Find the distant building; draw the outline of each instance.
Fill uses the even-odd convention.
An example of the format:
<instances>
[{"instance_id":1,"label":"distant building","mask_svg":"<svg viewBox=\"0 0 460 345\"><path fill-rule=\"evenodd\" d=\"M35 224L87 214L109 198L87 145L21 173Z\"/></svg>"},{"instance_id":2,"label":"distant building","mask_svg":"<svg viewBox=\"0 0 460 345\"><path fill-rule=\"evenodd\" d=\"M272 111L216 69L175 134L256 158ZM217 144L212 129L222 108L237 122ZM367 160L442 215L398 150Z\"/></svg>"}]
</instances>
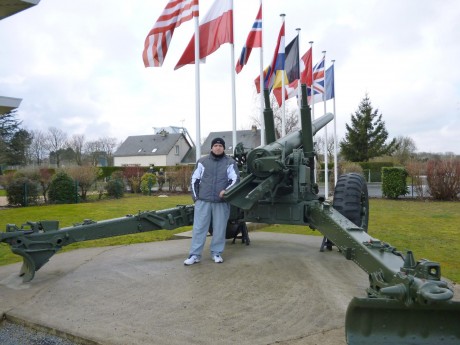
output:
<instances>
[{"instance_id":1,"label":"distant building","mask_svg":"<svg viewBox=\"0 0 460 345\"><path fill-rule=\"evenodd\" d=\"M6 1L1 1L0 4L0 20L13 15L19 12L27 9L36 5L41 1L39 0L10 0Z\"/></svg>"},{"instance_id":2,"label":"distant building","mask_svg":"<svg viewBox=\"0 0 460 345\"><path fill-rule=\"evenodd\" d=\"M253 149L261 145L261 132L255 125L249 130L240 130L236 131L236 136L237 142L235 144L242 143L244 148L247 150ZM219 137L225 140L225 153L228 155L233 155L234 148L233 137L233 131L220 131L218 132L211 132L206 139L202 145L201 148L202 155L205 155L209 153L211 149L211 143L214 138Z\"/></svg>"},{"instance_id":3,"label":"distant building","mask_svg":"<svg viewBox=\"0 0 460 345\"><path fill-rule=\"evenodd\" d=\"M21 103L22 99L0 96L0 116L4 114L10 113L10 112L19 107L20 103Z\"/></svg>"},{"instance_id":4,"label":"distant building","mask_svg":"<svg viewBox=\"0 0 460 345\"><path fill-rule=\"evenodd\" d=\"M114 154L114 166L131 166L135 165L144 166L148 166L152 165L159 166L172 166L180 164L188 152L192 150L192 146L183 133L170 133L163 129L160 133L152 135L129 136L121 145Z\"/></svg>"},{"instance_id":5,"label":"distant building","mask_svg":"<svg viewBox=\"0 0 460 345\"><path fill-rule=\"evenodd\" d=\"M0 20L4 19L15 14L38 4L40 0L9 0L7 1L0 1ZM0 116L4 114L9 113L15 109L18 108L22 100L22 99L0 96Z\"/></svg>"},{"instance_id":6,"label":"distant building","mask_svg":"<svg viewBox=\"0 0 460 345\"><path fill-rule=\"evenodd\" d=\"M192 140L185 129L181 127L170 127L154 128L156 134L150 135L131 136L126 139L113 155L114 159L114 166L149 166L153 164L156 166L172 166L180 164L196 164L196 148ZM261 131L254 126L249 130L240 130L236 132L237 144L241 142L246 150L250 150L260 146L261 140ZM218 132L211 132L201 146L202 155L207 155L211 149L211 143L214 138L219 137L223 138L226 144L225 152L229 155L233 155L234 147L232 139L233 131L220 131Z\"/></svg>"}]
</instances>

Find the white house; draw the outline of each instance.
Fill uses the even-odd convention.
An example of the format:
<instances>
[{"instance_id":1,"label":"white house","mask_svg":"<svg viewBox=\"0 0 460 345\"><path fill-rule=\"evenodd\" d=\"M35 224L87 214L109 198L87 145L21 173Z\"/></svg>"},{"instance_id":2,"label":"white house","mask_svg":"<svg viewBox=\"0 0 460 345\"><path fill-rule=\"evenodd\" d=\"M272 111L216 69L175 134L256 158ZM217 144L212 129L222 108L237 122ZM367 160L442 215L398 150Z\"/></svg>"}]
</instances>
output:
<instances>
[{"instance_id":1,"label":"white house","mask_svg":"<svg viewBox=\"0 0 460 345\"><path fill-rule=\"evenodd\" d=\"M185 137L183 133L169 133L165 130L157 134L149 135L129 136L117 150L114 154L114 166L148 166L152 165L159 166L172 166L180 164L184 156L193 148Z\"/></svg>"}]
</instances>

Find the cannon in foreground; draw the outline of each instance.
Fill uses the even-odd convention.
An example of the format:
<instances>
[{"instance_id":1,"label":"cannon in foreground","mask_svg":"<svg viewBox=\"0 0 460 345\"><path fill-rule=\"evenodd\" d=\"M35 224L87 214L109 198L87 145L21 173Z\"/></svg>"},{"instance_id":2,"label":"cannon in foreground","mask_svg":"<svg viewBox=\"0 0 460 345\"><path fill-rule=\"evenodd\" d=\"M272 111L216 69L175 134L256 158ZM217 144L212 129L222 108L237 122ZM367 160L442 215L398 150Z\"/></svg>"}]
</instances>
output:
<instances>
[{"instance_id":1,"label":"cannon in foreground","mask_svg":"<svg viewBox=\"0 0 460 345\"><path fill-rule=\"evenodd\" d=\"M313 122L306 99L306 87L302 85L301 129L277 140L275 135L272 110L269 105L268 93L265 89L265 103L266 145L247 152L239 150L235 157L241 166L244 177L240 183L227 191L223 197L233 206L228 228L238 227L247 222L274 224L295 224L316 229L335 244L345 258L354 262L369 275L369 286L366 291L366 297L354 298L348 306L345 324L346 336L348 344L460 344L460 303L452 301L454 288L441 278L440 264L425 259L417 260L411 251L401 252L389 244L368 235L369 204L366 182L359 174L347 174L340 177L336 186L332 203L318 195L318 188L314 180L315 158L313 135L333 119L333 114L327 114ZM23 257L23 265L20 273L25 281L31 281L36 273L52 256L64 246L75 242L153 230L172 229L193 224L194 205L185 205L165 210L141 212L136 215L98 222L87 220L73 226L60 229L57 221L29 222L22 226L8 225L6 233L1 233L0 240L9 244L13 252Z\"/></svg>"}]
</instances>

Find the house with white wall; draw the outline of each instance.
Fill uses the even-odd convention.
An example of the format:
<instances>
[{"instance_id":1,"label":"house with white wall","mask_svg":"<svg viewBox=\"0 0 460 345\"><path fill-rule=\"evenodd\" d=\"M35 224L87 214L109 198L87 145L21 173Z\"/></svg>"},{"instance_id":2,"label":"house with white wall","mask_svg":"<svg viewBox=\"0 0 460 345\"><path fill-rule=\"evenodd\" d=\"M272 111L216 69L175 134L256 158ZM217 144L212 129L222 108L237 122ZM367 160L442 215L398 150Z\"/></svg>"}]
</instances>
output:
<instances>
[{"instance_id":1,"label":"house with white wall","mask_svg":"<svg viewBox=\"0 0 460 345\"><path fill-rule=\"evenodd\" d=\"M114 166L142 166L147 167L152 165L157 166L172 166L180 164L185 155L193 148L183 133L170 133L164 130L159 133L151 135L147 135L129 136L120 146L113 155L114 159Z\"/></svg>"}]
</instances>

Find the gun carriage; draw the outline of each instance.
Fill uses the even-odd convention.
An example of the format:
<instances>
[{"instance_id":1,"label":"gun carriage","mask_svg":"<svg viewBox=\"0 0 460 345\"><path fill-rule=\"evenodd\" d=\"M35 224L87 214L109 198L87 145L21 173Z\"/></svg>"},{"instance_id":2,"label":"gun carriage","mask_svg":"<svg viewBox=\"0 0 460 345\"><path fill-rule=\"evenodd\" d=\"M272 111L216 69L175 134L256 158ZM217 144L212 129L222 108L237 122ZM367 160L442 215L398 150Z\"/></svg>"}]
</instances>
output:
<instances>
[{"instance_id":1,"label":"gun carriage","mask_svg":"<svg viewBox=\"0 0 460 345\"><path fill-rule=\"evenodd\" d=\"M246 152L239 145L235 151L235 158L241 167L243 177L239 184L226 191L224 199L233 205L228 227L233 229L244 226L246 222L273 224L296 224L318 230L337 247L345 259L352 261L368 274L369 282L365 297L354 297L348 306L345 323L347 344L460 344L460 303L453 300L453 287L442 278L440 264L424 259L416 260L412 251L401 252L389 244L374 238L368 234L369 204L366 181L359 174L347 174L340 177L335 188L332 203L319 195L315 177L315 154L313 136L333 119L333 114L327 114L313 121L307 104L306 87L302 84L301 117L301 129L276 140L274 126L273 113L269 103L268 90L264 91L265 101L264 117L266 128L266 145ZM12 251L24 259L20 274L25 282L31 281L37 271L62 247L75 242L162 229L172 229L193 224L194 205L182 205L171 209L141 212L120 218L102 221L86 220L71 227L59 228L59 222L51 220L28 222L19 227L13 224L7 225L6 232L0 234L0 241L9 244Z\"/></svg>"}]
</instances>

